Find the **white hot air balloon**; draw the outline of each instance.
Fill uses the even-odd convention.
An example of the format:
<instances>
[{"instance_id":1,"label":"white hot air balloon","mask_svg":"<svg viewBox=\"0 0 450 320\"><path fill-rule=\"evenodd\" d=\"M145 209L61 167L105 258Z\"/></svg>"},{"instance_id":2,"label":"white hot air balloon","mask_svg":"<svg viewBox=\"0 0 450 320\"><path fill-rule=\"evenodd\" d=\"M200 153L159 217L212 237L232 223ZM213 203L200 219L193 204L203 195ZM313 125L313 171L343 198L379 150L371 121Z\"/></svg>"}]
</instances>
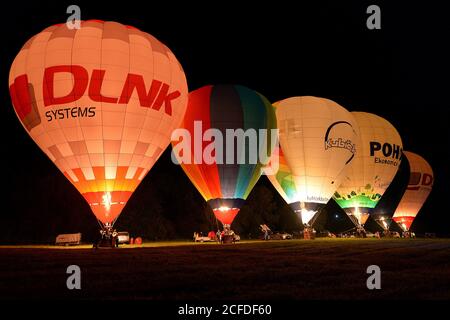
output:
<instances>
[{"instance_id":1,"label":"white hot air balloon","mask_svg":"<svg viewBox=\"0 0 450 320\"><path fill-rule=\"evenodd\" d=\"M291 197L291 207L301 215L302 222L307 225L312 225L320 209L328 202L343 179L346 168L354 159L357 148L357 134L355 130L356 122L351 113L337 103L327 99L308 96L303 97L293 97L275 103L276 114L280 137L280 144L294 183L296 191Z\"/></svg>"},{"instance_id":2,"label":"white hot air balloon","mask_svg":"<svg viewBox=\"0 0 450 320\"><path fill-rule=\"evenodd\" d=\"M402 143L401 138L395 127L386 120L374 114L362 112L352 112L357 124L357 128L360 139L360 146L354 160L349 167L344 179L334 195L334 199L338 204L350 217L357 227L363 226L369 216L370 212L377 204L397 173L401 161L402 153Z\"/></svg>"}]
</instances>

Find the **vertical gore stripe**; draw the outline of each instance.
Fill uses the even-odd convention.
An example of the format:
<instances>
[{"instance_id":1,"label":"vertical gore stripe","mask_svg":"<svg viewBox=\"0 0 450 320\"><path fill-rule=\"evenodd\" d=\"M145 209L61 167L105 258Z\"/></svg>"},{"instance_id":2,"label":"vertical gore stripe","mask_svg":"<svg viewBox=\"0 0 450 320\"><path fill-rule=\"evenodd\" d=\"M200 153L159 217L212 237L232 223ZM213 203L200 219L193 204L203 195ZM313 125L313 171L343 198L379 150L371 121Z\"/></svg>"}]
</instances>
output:
<instances>
[{"instance_id":1,"label":"vertical gore stripe","mask_svg":"<svg viewBox=\"0 0 450 320\"><path fill-rule=\"evenodd\" d=\"M224 158L224 164L220 165L217 165L221 184L222 198L234 198L234 192L236 187L239 170L239 166L237 163L237 156L236 143L234 147L234 155L233 164L226 164L227 153L226 134L226 129L236 129L244 127L244 118L239 95L234 86L219 85L213 87L210 99L210 121L211 128L216 128L222 132L224 139L224 150L223 154Z\"/></svg>"}]
</instances>

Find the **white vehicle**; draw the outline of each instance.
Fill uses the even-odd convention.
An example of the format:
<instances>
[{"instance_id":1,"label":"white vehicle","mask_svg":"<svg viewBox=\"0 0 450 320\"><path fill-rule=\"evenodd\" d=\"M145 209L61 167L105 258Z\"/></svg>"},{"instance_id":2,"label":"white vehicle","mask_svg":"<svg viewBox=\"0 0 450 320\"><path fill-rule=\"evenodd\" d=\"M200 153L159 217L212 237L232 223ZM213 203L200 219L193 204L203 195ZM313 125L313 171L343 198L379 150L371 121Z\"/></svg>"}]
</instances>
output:
<instances>
[{"instance_id":1,"label":"white vehicle","mask_svg":"<svg viewBox=\"0 0 450 320\"><path fill-rule=\"evenodd\" d=\"M117 238L118 244L129 243L130 243L130 236L128 232L118 232L117 234Z\"/></svg>"},{"instance_id":2,"label":"white vehicle","mask_svg":"<svg viewBox=\"0 0 450 320\"><path fill-rule=\"evenodd\" d=\"M210 237L206 236L201 236L197 234L195 238L195 242L206 242L215 241L215 239L211 239Z\"/></svg>"},{"instance_id":3,"label":"white vehicle","mask_svg":"<svg viewBox=\"0 0 450 320\"><path fill-rule=\"evenodd\" d=\"M74 234L61 234L56 237L55 244L58 245L62 245L66 246L73 245L79 245L81 241L81 233L76 233Z\"/></svg>"}]
</instances>

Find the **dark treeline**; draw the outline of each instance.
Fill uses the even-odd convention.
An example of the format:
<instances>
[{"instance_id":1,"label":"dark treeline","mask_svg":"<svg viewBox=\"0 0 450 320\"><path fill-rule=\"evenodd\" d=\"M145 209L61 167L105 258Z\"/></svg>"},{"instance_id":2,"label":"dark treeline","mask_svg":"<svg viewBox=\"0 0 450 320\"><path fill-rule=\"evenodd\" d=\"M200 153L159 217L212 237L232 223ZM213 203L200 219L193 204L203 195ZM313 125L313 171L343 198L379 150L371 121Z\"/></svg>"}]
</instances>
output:
<instances>
[{"instance_id":1,"label":"dark treeline","mask_svg":"<svg viewBox=\"0 0 450 320\"><path fill-rule=\"evenodd\" d=\"M21 190L9 193L10 205L1 214L0 225L4 226L0 235L0 243L52 243L58 234L82 232L84 242L93 241L97 236L99 228L95 218L86 202L78 192L43 154L37 161L46 168L32 175L27 172L15 173L10 190ZM194 231L206 232L218 229L220 222L216 221L212 211L185 175L181 168L173 164L170 159L170 148L168 148L135 192L116 223L117 229L127 231L133 236L139 236L149 240L190 239ZM254 188L231 227L244 238L257 238L260 234L259 225L265 223L274 231L297 232L303 229L300 220L274 189L267 178L263 176ZM334 201L330 201L316 221L314 226L318 230L329 230L333 232L342 232L352 228L352 223ZM392 212L399 201L408 179L408 166L404 161L393 183L378 206L386 212ZM375 222L369 222L367 226L372 230L379 230Z\"/></svg>"}]
</instances>

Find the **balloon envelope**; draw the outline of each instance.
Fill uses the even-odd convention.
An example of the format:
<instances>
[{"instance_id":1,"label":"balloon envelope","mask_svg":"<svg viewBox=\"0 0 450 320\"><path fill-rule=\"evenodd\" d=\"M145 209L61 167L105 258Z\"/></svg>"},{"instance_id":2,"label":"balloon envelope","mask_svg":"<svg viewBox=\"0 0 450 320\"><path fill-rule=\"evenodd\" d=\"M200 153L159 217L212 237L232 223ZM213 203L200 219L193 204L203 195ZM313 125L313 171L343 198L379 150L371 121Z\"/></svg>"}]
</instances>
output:
<instances>
[{"instance_id":1,"label":"balloon envelope","mask_svg":"<svg viewBox=\"0 0 450 320\"><path fill-rule=\"evenodd\" d=\"M230 225L261 175L262 162L260 156L254 161L250 161L251 157L264 153L270 158L271 153L270 132L266 129L275 129L276 123L275 116L272 105L260 94L243 86L233 85L209 85L196 90L189 93L188 105L186 115L181 126L189 137L188 141L173 140L173 152L188 177L212 208L217 219L226 225ZM256 132L257 147L251 151L248 140L227 139L227 130L249 130L250 128ZM214 134L214 138L205 139L209 134ZM203 155L213 155L208 157Z\"/></svg>"},{"instance_id":2,"label":"balloon envelope","mask_svg":"<svg viewBox=\"0 0 450 320\"><path fill-rule=\"evenodd\" d=\"M433 170L427 161L419 155L405 150L403 153L409 163L410 173L408 186L393 216L393 220L401 226L403 230L408 231L410 228L412 223L428 197L432 189L434 178Z\"/></svg>"},{"instance_id":3,"label":"balloon envelope","mask_svg":"<svg viewBox=\"0 0 450 320\"><path fill-rule=\"evenodd\" d=\"M292 174L292 178L296 191L289 200L294 210L302 213L302 219L304 223L309 222L322 206L327 203L341 182L347 165L352 162L357 148L357 134L355 130L356 123L351 113L338 104L328 99L307 96L289 98L275 103L276 114L280 138L280 145L288 167Z\"/></svg>"},{"instance_id":4,"label":"balloon envelope","mask_svg":"<svg viewBox=\"0 0 450 320\"><path fill-rule=\"evenodd\" d=\"M154 37L135 28L114 22L95 21L82 21L80 29L68 29L65 24L52 26L31 38L18 53L11 67L9 79L10 93L17 116L30 136L85 198L98 220L104 224L112 224L117 218L133 192L170 142L171 131L179 125L185 112L187 100L187 84L183 70L172 52Z\"/></svg>"},{"instance_id":5,"label":"balloon envelope","mask_svg":"<svg viewBox=\"0 0 450 320\"><path fill-rule=\"evenodd\" d=\"M369 216L369 211L375 207L390 184L398 170L400 164L402 153L402 143L401 138L396 129L386 120L374 114L362 112L352 112L353 116L355 117L360 138L360 146L354 160L348 169L342 182L334 195L334 199L348 214L356 217L359 224L363 225Z\"/></svg>"}]
</instances>

